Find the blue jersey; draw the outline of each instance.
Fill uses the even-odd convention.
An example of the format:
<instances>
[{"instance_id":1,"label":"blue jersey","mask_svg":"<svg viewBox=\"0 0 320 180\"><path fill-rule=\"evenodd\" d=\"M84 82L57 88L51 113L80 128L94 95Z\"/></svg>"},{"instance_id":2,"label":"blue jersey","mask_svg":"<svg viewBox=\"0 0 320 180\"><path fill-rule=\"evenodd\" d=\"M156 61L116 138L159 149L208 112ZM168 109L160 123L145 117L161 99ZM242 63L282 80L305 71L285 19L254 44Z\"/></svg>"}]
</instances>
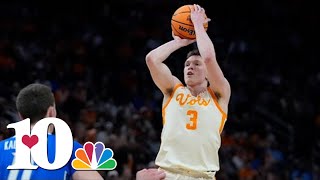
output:
<instances>
[{"instance_id":1,"label":"blue jersey","mask_svg":"<svg viewBox=\"0 0 320 180\"><path fill-rule=\"evenodd\" d=\"M34 170L8 170L7 167L13 163L14 156L15 150L15 137L11 137L0 142L0 180L23 180L27 179L38 180L45 180L43 179L50 180L48 179L57 180L65 180L70 179L75 171L72 167L71 163L74 158L75 160L75 151L83 146L79 143L74 140L72 155L70 159L66 165L59 169L55 170L47 170L40 167ZM47 147L48 157L48 161L52 164L54 161L56 145L55 140L55 136L48 134L48 143Z\"/></svg>"}]
</instances>

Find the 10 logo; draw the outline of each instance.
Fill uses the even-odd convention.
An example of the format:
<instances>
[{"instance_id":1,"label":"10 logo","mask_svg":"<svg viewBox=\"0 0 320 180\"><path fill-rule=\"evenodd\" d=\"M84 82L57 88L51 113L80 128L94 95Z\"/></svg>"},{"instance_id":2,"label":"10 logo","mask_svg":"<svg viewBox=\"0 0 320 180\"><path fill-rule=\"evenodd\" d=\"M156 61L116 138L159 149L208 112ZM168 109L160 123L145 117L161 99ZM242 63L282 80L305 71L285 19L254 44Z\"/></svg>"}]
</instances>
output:
<instances>
[{"instance_id":1,"label":"10 logo","mask_svg":"<svg viewBox=\"0 0 320 180\"><path fill-rule=\"evenodd\" d=\"M31 130L30 123L30 119L26 119L15 123L10 124L6 127L15 129L15 136L16 140L15 147L16 150L13 164L6 168L11 170L16 169L37 169L39 166L44 169L51 170L59 169L68 163L72 154L73 148L73 139L71 131L68 125L61 119L51 117L49 118L44 118L36 123ZM79 148L75 153L76 158L72 162L72 168L79 170L113 170L117 165L116 160L112 158L113 156L113 151L109 148L105 148L104 144L100 142L94 143L88 142L84 144L84 148ZM56 146L55 153L55 159L53 163L49 163L47 153L48 129L50 125L53 125L55 129L55 142ZM36 165L30 162L33 161Z\"/></svg>"}]
</instances>

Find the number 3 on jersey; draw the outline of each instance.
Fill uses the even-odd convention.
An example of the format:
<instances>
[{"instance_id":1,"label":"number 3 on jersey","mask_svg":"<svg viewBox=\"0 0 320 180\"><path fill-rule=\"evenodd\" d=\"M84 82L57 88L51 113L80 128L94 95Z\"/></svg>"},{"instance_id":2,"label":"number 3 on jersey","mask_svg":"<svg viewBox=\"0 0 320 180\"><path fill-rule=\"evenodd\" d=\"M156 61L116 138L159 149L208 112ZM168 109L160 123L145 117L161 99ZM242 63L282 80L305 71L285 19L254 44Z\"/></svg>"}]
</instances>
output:
<instances>
[{"instance_id":1,"label":"number 3 on jersey","mask_svg":"<svg viewBox=\"0 0 320 180\"><path fill-rule=\"evenodd\" d=\"M195 130L197 128L198 112L194 110L189 110L188 109L187 114L190 118L189 121L191 121L186 124L186 128L190 130Z\"/></svg>"}]
</instances>

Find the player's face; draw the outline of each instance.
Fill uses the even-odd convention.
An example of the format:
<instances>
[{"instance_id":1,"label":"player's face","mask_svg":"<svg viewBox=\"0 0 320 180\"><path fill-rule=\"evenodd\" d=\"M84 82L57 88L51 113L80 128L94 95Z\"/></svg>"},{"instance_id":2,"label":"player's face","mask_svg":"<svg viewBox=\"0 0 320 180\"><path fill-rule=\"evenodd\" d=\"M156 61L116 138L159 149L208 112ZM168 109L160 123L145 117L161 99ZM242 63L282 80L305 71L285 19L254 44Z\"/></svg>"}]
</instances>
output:
<instances>
[{"instance_id":1,"label":"player's face","mask_svg":"<svg viewBox=\"0 0 320 180\"><path fill-rule=\"evenodd\" d=\"M186 84L190 86L198 85L203 83L203 81L206 81L206 68L204 63L200 56L197 56L195 55L190 57L185 61L184 72L184 79Z\"/></svg>"}]
</instances>

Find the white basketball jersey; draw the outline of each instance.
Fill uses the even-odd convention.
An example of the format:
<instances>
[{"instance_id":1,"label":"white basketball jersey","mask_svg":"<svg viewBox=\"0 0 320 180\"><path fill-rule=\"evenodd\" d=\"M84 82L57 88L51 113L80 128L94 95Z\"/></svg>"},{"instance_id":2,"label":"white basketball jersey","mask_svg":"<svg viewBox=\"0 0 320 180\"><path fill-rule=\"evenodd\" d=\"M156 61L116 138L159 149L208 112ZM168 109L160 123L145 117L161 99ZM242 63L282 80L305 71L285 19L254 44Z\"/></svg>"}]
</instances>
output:
<instances>
[{"instance_id":1,"label":"white basketball jersey","mask_svg":"<svg viewBox=\"0 0 320 180\"><path fill-rule=\"evenodd\" d=\"M196 97L192 96L188 88L183 86L181 83L174 88L173 93L167 101L163 103L162 113L163 119L163 127L161 137L162 142L156 160L156 165L168 169L177 169L175 168L198 171L219 171L219 160L218 153L221 143L221 139L220 134L223 128L227 115L220 107L214 94L210 88Z\"/></svg>"}]
</instances>

